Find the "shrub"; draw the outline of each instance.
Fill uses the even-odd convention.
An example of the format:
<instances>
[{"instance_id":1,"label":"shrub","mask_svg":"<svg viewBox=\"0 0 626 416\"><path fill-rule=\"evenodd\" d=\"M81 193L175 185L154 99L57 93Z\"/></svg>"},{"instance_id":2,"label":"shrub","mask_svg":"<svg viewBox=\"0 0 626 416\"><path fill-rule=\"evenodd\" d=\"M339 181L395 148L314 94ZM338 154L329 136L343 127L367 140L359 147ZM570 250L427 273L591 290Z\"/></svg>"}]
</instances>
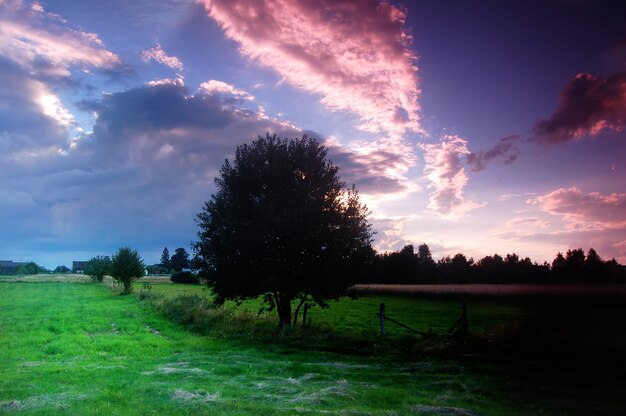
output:
<instances>
[{"instance_id":1,"label":"shrub","mask_svg":"<svg viewBox=\"0 0 626 416\"><path fill-rule=\"evenodd\" d=\"M173 283L184 284L199 284L200 282L198 276L188 271L175 272L177 273L172 274L170 279Z\"/></svg>"}]
</instances>

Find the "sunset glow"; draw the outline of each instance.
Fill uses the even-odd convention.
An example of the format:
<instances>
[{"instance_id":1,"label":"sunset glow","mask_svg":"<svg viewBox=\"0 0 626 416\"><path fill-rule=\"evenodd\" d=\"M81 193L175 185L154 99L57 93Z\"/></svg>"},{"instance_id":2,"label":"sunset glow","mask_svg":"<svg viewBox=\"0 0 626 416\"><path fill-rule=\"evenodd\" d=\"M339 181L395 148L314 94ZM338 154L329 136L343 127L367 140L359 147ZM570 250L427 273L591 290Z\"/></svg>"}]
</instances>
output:
<instances>
[{"instance_id":1,"label":"sunset glow","mask_svg":"<svg viewBox=\"0 0 626 416\"><path fill-rule=\"evenodd\" d=\"M377 251L397 250L408 244L428 243L435 258L459 252L475 257L515 252L541 263L570 248L595 248L602 258L626 263L626 40L624 4L556 1L513 4L356 0L186 0L174 2L94 2L5 0L0 5L0 216L5 237L0 243L0 259L31 260L51 268L111 252L124 245L137 249L148 263L157 262L163 246L189 248L198 230L193 218L215 190L213 179L238 146L268 132L291 138L307 134L324 144L343 181L354 184L370 209Z\"/></svg>"}]
</instances>

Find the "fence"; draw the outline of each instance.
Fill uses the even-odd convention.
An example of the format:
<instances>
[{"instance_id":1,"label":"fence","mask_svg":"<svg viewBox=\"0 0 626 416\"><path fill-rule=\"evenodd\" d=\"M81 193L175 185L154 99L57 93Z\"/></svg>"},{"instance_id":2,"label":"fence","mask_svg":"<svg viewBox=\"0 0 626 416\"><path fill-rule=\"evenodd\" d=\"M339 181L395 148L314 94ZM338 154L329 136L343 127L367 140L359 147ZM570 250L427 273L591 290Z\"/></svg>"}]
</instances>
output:
<instances>
[{"instance_id":1,"label":"fence","mask_svg":"<svg viewBox=\"0 0 626 416\"><path fill-rule=\"evenodd\" d=\"M385 304L381 302L379 312L375 314L380 318L380 327L381 335L385 336L385 322L388 321L393 323L413 333L423 336L427 335L428 333L416 330L386 315ZM448 335L465 335L468 329L467 308L467 304L465 300L462 301L462 315L448 331Z\"/></svg>"}]
</instances>

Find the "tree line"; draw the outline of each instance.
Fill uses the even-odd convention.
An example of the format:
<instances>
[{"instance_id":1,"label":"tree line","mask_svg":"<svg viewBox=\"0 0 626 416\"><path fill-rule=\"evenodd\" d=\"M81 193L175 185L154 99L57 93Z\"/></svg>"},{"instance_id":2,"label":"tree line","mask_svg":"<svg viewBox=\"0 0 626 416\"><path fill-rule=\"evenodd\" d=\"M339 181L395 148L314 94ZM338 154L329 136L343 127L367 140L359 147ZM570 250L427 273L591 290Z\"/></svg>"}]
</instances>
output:
<instances>
[{"instance_id":1,"label":"tree line","mask_svg":"<svg viewBox=\"0 0 626 416\"><path fill-rule=\"evenodd\" d=\"M445 256L435 262L427 244L420 244L416 253L413 245L407 245L397 252L385 253L375 253L359 279L359 283L396 284L436 284L452 283L456 284L479 283L620 283L626 282L626 268L613 259L606 261L601 258L593 248L589 249L586 255L582 248L567 250L565 255L559 252L551 263L538 264L527 257L522 258L514 253L503 256L497 254L485 256L477 261L460 253L453 256Z\"/></svg>"}]
</instances>

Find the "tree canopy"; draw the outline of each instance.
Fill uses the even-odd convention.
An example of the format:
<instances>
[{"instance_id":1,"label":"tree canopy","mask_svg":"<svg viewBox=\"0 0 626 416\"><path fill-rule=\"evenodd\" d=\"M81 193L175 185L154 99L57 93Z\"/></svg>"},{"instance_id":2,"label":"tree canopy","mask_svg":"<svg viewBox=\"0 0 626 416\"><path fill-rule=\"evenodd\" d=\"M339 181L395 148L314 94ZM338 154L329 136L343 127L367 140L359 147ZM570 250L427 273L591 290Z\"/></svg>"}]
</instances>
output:
<instances>
[{"instance_id":1,"label":"tree canopy","mask_svg":"<svg viewBox=\"0 0 626 416\"><path fill-rule=\"evenodd\" d=\"M371 248L372 234L371 227L367 220L368 210L360 202L355 187L347 188L338 175L338 169L327 157L327 149L306 136L295 140L287 140L268 135L238 147L232 164L226 160L216 181L217 191L205 204L197 219L200 230L194 248L201 273L217 296L217 302L232 299L240 301L261 296L269 310L276 309L281 327L290 326L292 319L292 301L298 300L294 321L301 305L308 300L325 308L329 299L336 299L345 294L358 269L374 252Z\"/></svg>"}]
</instances>

